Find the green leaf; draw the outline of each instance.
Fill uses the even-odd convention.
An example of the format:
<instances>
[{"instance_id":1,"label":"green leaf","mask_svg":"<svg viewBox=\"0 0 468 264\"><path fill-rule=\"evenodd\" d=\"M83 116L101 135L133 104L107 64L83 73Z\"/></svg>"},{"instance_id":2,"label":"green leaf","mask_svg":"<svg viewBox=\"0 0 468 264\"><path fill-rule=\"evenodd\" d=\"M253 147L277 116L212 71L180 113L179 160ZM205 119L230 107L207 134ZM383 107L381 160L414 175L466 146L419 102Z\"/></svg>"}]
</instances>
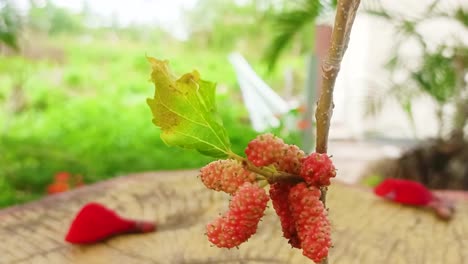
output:
<instances>
[{"instance_id":1,"label":"green leaf","mask_svg":"<svg viewBox=\"0 0 468 264\"><path fill-rule=\"evenodd\" d=\"M147 102L151 109L153 114L153 123L162 129L161 138L167 145L183 147L183 148L194 149L205 155L220 158L225 157L231 152L229 138L216 112L215 99L215 84L207 81L201 80L199 73L195 71L185 74L178 79L170 72L168 61L163 61L152 58L148 58L152 68L151 79L155 86L155 93L153 99L147 99Z\"/></svg>"}]
</instances>

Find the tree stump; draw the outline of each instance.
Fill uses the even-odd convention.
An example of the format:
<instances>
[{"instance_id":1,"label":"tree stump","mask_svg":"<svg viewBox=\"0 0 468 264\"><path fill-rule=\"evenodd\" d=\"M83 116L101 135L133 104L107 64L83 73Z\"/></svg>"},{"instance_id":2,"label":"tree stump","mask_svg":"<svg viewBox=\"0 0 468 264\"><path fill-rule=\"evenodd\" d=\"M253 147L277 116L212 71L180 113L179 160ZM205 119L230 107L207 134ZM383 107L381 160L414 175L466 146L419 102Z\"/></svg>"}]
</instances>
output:
<instances>
[{"instance_id":1,"label":"tree stump","mask_svg":"<svg viewBox=\"0 0 468 264\"><path fill-rule=\"evenodd\" d=\"M302 255L300 250L292 249L282 235L279 222L271 205L260 225L257 234L237 249L221 249L211 246L204 234L206 224L227 209L229 197L225 194L207 190L198 178L196 171L168 171L127 176L89 186L62 194L51 196L39 201L6 209L0 212L0 263L129 263L173 263L177 264L230 263L314 263ZM443 222L428 211L398 205L384 201L374 196L369 190L353 187L336 182L330 187L328 200L334 245L330 253L330 264L390 263L427 264L437 263L456 264L468 264L468 198L457 196L457 213L451 222ZM71 221L80 208L89 201L100 202L113 209L123 216L157 221L158 230L154 233L118 236L94 245L78 246L64 242L64 237Z\"/></svg>"}]
</instances>

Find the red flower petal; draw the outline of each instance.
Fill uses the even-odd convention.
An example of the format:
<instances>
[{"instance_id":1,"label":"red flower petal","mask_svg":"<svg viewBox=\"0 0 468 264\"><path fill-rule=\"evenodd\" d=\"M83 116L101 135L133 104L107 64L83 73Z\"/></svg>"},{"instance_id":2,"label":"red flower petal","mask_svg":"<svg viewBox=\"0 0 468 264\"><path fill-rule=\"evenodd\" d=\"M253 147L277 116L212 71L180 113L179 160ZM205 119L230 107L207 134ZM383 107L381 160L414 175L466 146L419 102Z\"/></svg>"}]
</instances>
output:
<instances>
[{"instance_id":1,"label":"red flower petal","mask_svg":"<svg viewBox=\"0 0 468 264\"><path fill-rule=\"evenodd\" d=\"M375 187L374 192L377 195L391 200L395 202L410 205L421 206L425 206L429 204L434 198L434 197L430 190L420 183L415 181L402 179L398 179L388 178Z\"/></svg>"},{"instance_id":2,"label":"red flower petal","mask_svg":"<svg viewBox=\"0 0 468 264\"><path fill-rule=\"evenodd\" d=\"M47 193L50 194L54 194L64 192L69 190L70 188L69 184L65 182L55 182L49 185L48 185L47 189Z\"/></svg>"},{"instance_id":3,"label":"red flower petal","mask_svg":"<svg viewBox=\"0 0 468 264\"><path fill-rule=\"evenodd\" d=\"M88 203L79 212L73 221L67 234L65 240L71 243L80 244L92 243L103 240L114 235L133 232L142 233L151 232L155 230L155 224L150 222L130 220L122 218L113 211L97 203Z\"/></svg>"},{"instance_id":4,"label":"red flower petal","mask_svg":"<svg viewBox=\"0 0 468 264\"><path fill-rule=\"evenodd\" d=\"M67 172L59 172L55 174L54 178L55 182L68 182L68 181L70 178L70 174Z\"/></svg>"}]
</instances>

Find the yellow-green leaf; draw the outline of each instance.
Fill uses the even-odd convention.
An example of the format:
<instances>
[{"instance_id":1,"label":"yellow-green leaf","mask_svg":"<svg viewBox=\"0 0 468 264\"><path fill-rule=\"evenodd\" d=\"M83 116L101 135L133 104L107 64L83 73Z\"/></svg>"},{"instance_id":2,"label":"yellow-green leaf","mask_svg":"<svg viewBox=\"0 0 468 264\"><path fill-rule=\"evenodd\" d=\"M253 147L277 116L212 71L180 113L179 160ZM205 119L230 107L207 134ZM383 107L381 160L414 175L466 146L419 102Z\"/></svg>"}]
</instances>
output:
<instances>
[{"instance_id":1,"label":"yellow-green leaf","mask_svg":"<svg viewBox=\"0 0 468 264\"><path fill-rule=\"evenodd\" d=\"M167 61L163 61L150 57L148 59L152 67L151 79L155 86L155 93L153 99L147 99L147 102L151 109L153 114L153 123L157 126L161 128L161 138L168 145L177 146L196 150L203 154L214 157L226 157L230 151L230 144L228 135L222 124L221 120L216 113L215 98L215 84L207 81L201 80L199 73L195 71L185 74L179 78L172 74Z\"/></svg>"}]
</instances>

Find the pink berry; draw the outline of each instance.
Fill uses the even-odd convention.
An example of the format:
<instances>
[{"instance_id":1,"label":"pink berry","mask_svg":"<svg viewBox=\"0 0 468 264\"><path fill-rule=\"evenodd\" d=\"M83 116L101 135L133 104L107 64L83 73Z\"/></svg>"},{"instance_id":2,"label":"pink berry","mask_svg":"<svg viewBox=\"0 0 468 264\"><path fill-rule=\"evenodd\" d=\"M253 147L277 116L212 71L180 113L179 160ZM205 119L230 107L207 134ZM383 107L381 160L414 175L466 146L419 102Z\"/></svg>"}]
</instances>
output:
<instances>
[{"instance_id":1,"label":"pink berry","mask_svg":"<svg viewBox=\"0 0 468 264\"><path fill-rule=\"evenodd\" d=\"M298 237L294 220L293 220L289 206L288 198L290 190L294 185L293 183L281 182L277 182L279 183L272 184L269 191L273 206L276 212L280 219L283 233L283 236L288 239L288 243L292 246L296 248L301 248L300 241Z\"/></svg>"},{"instance_id":2,"label":"pink berry","mask_svg":"<svg viewBox=\"0 0 468 264\"><path fill-rule=\"evenodd\" d=\"M225 160L220 160L212 162L202 168L200 173L201 179L207 188L212 189L218 191L223 191L230 194L234 194L241 185L246 182L254 182L256 178L256 174L245 169L240 162L232 159Z\"/></svg>"},{"instance_id":3,"label":"pink berry","mask_svg":"<svg viewBox=\"0 0 468 264\"><path fill-rule=\"evenodd\" d=\"M305 153L298 146L294 145L287 145L283 147L281 157L277 160L276 160L274 164L275 166L278 170L294 174L299 174L301 167L302 163L302 159L305 157Z\"/></svg>"},{"instance_id":4,"label":"pink berry","mask_svg":"<svg viewBox=\"0 0 468 264\"><path fill-rule=\"evenodd\" d=\"M209 241L218 247L225 248L230 248L238 246L250 238L256 232L258 224L265 211L269 199L264 189L260 188L258 185L247 182L245 182L234 195L229 205L229 211L224 215L210 223L206 225L207 234Z\"/></svg>"},{"instance_id":5,"label":"pink berry","mask_svg":"<svg viewBox=\"0 0 468 264\"><path fill-rule=\"evenodd\" d=\"M250 141L245 151L248 159L250 161L257 166L265 166L269 165L273 163L280 158L281 151L285 145L284 141L282 139L277 137L272 134L268 133L257 136L254 140Z\"/></svg>"},{"instance_id":6,"label":"pink berry","mask_svg":"<svg viewBox=\"0 0 468 264\"><path fill-rule=\"evenodd\" d=\"M334 166L330 158L325 154L313 153L308 156L302 160L302 165L300 171L300 176L305 180L307 184L319 187L326 186L330 185L330 178L337 176L336 175L336 171Z\"/></svg>"},{"instance_id":7,"label":"pink berry","mask_svg":"<svg viewBox=\"0 0 468 264\"><path fill-rule=\"evenodd\" d=\"M331 230L330 224L328 218L324 215L318 217L315 221L310 224L309 229L305 231L305 236L302 242L303 254L317 263L321 262L324 258L328 256L329 249L332 245L330 236Z\"/></svg>"},{"instance_id":8,"label":"pink berry","mask_svg":"<svg viewBox=\"0 0 468 264\"><path fill-rule=\"evenodd\" d=\"M303 254L314 261L318 263L326 257L331 246L331 230L330 223L327 217L327 213L320 199L320 190L316 187L312 186L308 187L305 183L299 183L290 189L289 197L289 201L292 217L295 223L298 236L301 242L301 246L303 250Z\"/></svg>"},{"instance_id":9,"label":"pink berry","mask_svg":"<svg viewBox=\"0 0 468 264\"><path fill-rule=\"evenodd\" d=\"M281 139L269 133L260 135L249 143L245 151L248 159L250 161L257 166L263 166L274 165L279 170L295 174L298 174L301 166L301 159L305 156L304 152L294 145L288 145Z\"/></svg>"}]
</instances>

